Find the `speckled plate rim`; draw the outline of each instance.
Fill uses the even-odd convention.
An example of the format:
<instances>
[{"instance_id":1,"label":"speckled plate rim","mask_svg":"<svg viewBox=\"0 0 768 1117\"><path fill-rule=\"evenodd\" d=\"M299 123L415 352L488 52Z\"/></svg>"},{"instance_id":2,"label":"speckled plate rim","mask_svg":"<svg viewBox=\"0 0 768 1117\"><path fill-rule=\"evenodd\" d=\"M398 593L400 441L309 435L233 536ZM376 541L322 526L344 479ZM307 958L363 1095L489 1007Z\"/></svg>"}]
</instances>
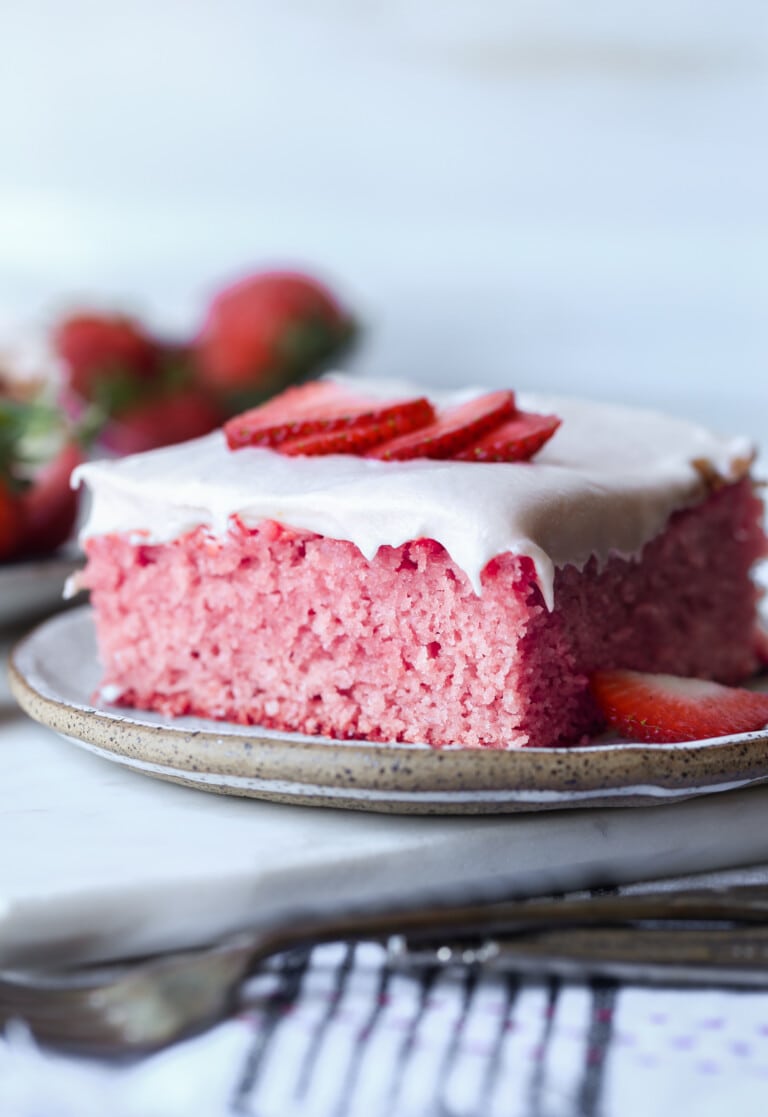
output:
<instances>
[{"instance_id":1,"label":"speckled plate rim","mask_svg":"<svg viewBox=\"0 0 768 1117\"><path fill-rule=\"evenodd\" d=\"M98 676L93 626L88 606L46 620L15 646L10 663L11 690L27 714L79 746L144 774L213 792L281 801L395 813L499 813L594 806L659 804L768 781L768 731L684 744L653 746L604 740L583 747L498 751L335 740L183 717L172 723L158 715L93 705L87 680Z\"/></svg>"}]
</instances>

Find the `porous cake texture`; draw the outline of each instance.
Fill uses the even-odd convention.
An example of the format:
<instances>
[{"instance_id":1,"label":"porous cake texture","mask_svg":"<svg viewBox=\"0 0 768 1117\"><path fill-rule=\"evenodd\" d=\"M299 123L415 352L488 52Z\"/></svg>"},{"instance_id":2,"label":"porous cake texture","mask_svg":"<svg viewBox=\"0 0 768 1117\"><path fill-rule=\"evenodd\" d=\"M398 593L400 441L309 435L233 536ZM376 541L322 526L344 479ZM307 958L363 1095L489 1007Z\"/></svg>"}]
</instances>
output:
<instances>
[{"instance_id":1,"label":"porous cake texture","mask_svg":"<svg viewBox=\"0 0 768 1117\"><path fill-rule=\"evenodd\" d=\"M88 564L83 582L92 592L106 690L119 703L178 716L187 714L333 737L499 749L577 743L602 726L587 683L592 670L620 667L737 682L757 669L753 638L756 595L749 569L764 551L760 503L748 478L716 489L697 505L676 512L639 556L557 568L553 610L546 608L531 559L504 552L486 564L480 595L441 544L427 538L380 548L371 561L352 543L264 521L252 528L235 519L223 535L199 527L165 543L142 543L133 532L96 535L87 540Z\"/></svg>"}]
</instances>

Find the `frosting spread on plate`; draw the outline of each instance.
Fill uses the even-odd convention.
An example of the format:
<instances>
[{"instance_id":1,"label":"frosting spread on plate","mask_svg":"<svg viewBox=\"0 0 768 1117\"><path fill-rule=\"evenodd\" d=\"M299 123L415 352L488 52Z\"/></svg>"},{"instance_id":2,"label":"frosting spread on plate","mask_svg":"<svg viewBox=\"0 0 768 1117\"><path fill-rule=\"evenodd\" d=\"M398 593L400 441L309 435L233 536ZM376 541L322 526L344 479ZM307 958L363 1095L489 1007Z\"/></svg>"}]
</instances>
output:
<instances>
[{"instance_id":1,"label":"frosting spread on plate","mask_svg":"<svg viewBox=\"0 0 768 1117\"><path fill-rule=\"evenodd\" d=\"M248 448L229 451L221 430L198 440L115 461L86 463L74 473L73 484L86 483L92 493L91 510L81 538L117 532L131 532L138 542L165 542L203 524L215 533L225 533L234 514L250 527L264 518L353 543L370 559L382 545L396 546L417 538L439 540L479 593L483 567L495 556L507 551L532 558L547 606L552 608L554 568L571 563L582 568L593 554L603 563L613 554L634 557L663 528L672 512L702 500L713 477L732 482L745 474L754 452L747 439L722 437L692 423L645 410L573 399L518 393L518 405L525 410L558 414L564 424L531 463L494 464L423 460L385 462L347 455L290 458L266 449ZM420 392L414 385L354 380L355 392L387 399ZM463 401L483 389L428 394L442 406Z\"/></svg>"}]
</instances>

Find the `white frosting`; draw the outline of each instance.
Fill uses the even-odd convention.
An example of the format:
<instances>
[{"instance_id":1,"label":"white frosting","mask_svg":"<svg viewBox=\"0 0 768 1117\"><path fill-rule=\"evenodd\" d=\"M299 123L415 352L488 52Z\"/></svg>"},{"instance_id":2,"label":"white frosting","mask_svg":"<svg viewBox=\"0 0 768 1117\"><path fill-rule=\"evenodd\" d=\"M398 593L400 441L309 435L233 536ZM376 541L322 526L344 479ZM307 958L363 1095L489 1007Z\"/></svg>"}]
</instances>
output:
<instances>
[{"instance_id":1,"label":"white frosting","mask_svg":"<svg viewBox=\"0 0 768 1117\"><path fill-rule=\"evenodd\" d=\"M488 464L420 460L390 463L350 456L288 457L260 448L229 451L221 431L187 443L116 461L86 463L74 473L73 484L86 483L92 492L91 511L81 537L118 532L136 533L137 542L166 542L202 524L222 534L236 513L248 527L265 518L355 544L370 559L382 545L398 546L412 539L433 538L441 543L480 593L480 573L492 557L505 552L531 556L547 606L552 608L554 568L570 563L580 568L595 554L602 564L612 554L634 556L663 529L672 511L699 501L707 491L700 465L728 482L743 474L753 450L746 440L718 436L696 425L649 411L583 401L518 394L520 408L560 415L563 425L532 463ZM413 386L354 381L355 391L382 397L419 393ZM439 394L440 404L462 400L480 391Z\"/></svg>"}]
</instances>

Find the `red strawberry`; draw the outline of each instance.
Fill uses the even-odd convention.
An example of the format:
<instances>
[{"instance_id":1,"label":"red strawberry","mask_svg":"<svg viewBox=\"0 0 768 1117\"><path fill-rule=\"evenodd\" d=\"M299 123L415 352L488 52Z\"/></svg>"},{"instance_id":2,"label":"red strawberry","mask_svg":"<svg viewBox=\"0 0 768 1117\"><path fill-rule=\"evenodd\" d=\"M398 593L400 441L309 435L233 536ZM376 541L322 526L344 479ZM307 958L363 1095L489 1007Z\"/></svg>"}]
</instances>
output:
<instances>
[{"instance_id":1,"label":"red strawberry","mask_svg":"<svg viewBox=\"0 0 768 1117\"><path fill-rule=\"evenodd\" d=\"M435 422L412 433L398 437L369 451L367 456L391 461L418 458L434 458L441 459L453 457L466 446L513 414L515 406L514 395L511 391L501 390L478 397L464 404L453 407L440 414Z\"/></svg>"},{"instance_id":2,"label":"red strawberry","mask_svg":"<svg viewBox=\"0 0 768 1117\"><path fill-rule=\"evenodd\" d=\"M362 422L345 428L298 436L281 442L277 448L281 454L292 456L314 456L334 454L351 454L360 455L368 449L383 442L392 436L391 425L379 423L375 422Z\"/></svg>"},{"instance_id":3,"label":"red strawberry","mask_svg":"<svg viewBox=\"0 0 768 1117\"><path fill-rule=\"evenodd\" d=\"M72 533L77 515L78 495L70 486L71 473L82 460L82 452L77 444L68 441L57 455L39 469L28 488L23 491L19 499L23 518L23 534L19 549L26 555L35 555L49 553L65 542Z\"/></svg>"},{"instance_id":4,"label":"red strawberry","mask_svg":"<svg viewBox=\"0 0 768 1117\"><path fill-rule=\"evenodd\" d=\"M698 740L762 729L768 724L768 695L706 681L660 674L646 674L630 671L617 670L597 672L591 679L591 688L598 705L610 726L623 736L646 742L674 742Z\"/></svg>"},{"instance_id":5,"label":"red strawberry","mask_svg":"<svg viewBox=\"0 0 768 1117\"><path fill-rule=\"evenodd\" d=\"M561 424L561 420L553 415L543 415L518 411L515 415L485 435L480 439L454 456L459 460L486 462L512 462L529 460L552 436Z\"/></svg>"},{"instance_id":6,"label":"red strawberry","mask_svg":"<svg viewBox=\"0 0 768 1117\"><path fill-rule=\"evenodd\" d=\"M115 392L123 396L131 383L152 378L156 368L157 352L155 343L144 332L139 324L128 317L83 312L61 321L54 334L54 345L65 366L67 382L70 388L85 400L112 403Z\"/></svg>"},{"instance_id":7,"label":"red strawberry","mask_svg":"<svg viewBox=\"0 0 768 1117\"><path fill-rule=\"evenodd\" d=\"M178 395L150 398L109 422L102 430L101 441L108 448L121 455L136 453L189 440L208 433L221 424L222 416L219 406L204 393L195 389L181 391Z\"/></svg>"},{"instance_id":8,"label":"red strawberry","mask_svg":"<svg viewBox=\"0 0 768 1117\"><path fill-rule=\"evenodd\" d=\"M328 289L312 278L298 273L277 271L255 274L223 290L213 299L197 342L199 377L209 388L226 393L252 391L258 394L268 394L290 381L310 373L343 347L354 331L353 322Z\"/></svg>"},{"instance_id":9,"label":"red strawberry","mask_svg":"<svg viewBox=\"0 0 768 1117\"><path fill-rule=\"evenodd\" d=\"M286 441L346 431L362 426L375 426L381 431L379 441L387 440L395 433L412 430L430 423L434 417L434 409L424 397L408 400L378 401L356 396L331 381L320 381L288 389L279 396L260 407L252 409L228 421L224 429L231 450L246 446L268 446L281 448ZM322 450L322 439L309 451L293 449L292 453L337 453L339 449ZM335 447L340 444L335 439L331 444Z\"/></svg>"},{"instance_id":10,"label":"red strawberry","mask_svg":"<svg viewBox=\"0 0 768 1117\"><path fill-rule=\"evenodd\" d=\"M23 532L23 519L19 499L6 482L0 482L0 561L5 561L14 557L19 548Z\"/></svg>"}]
</instances>

